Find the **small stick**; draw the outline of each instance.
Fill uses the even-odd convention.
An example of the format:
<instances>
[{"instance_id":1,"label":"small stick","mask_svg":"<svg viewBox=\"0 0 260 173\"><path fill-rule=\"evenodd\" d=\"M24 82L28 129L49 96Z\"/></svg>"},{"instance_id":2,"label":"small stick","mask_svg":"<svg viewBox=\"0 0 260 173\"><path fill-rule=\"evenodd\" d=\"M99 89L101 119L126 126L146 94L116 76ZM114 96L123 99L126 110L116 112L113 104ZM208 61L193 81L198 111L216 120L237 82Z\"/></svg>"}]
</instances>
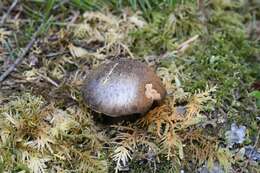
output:
<instances>
[{"instance_id":1,"label":"small stick","mask_svg":"<svg viewBox=\"0 0 260 173\"><path fill-rule=\"evenodd\" d=\"M3 16L1 21L0 24L1 25L3 25L5 22L7 18L11 12L15 7L17 4L19 0L14 0L13 2L6 13L7 14L3 14L5 15Z\"/></svg>"},{"instance_id":2,"label":"small stick","mask_svg":"<svg viewBox=\"0 0 260 173\"><path fill-rule=\"evenodd\" d=\"M70 52L68 51L62 51L60 52L56 52L47 54L46 57L49 58L50 58L61 55L68 53Z\"/></svg>"},{"instance_id":3,"label":"small stick","mask_svg":"<svg viewBox=\"0 0 260 173\"><path fill-rule=\"evenodd\" d=\"M42 75L42 74L37 72L38 75L50 83L56 87L60 86L53 80L49 77L47 76Z\"/></svg>"},{"instance_id":4,"label":"small stick","mask_svg":"<svg viewBox=\"0 0 260 173\"><path fill-rule=\"evenodd\" d=\"M256 137L256 140L254 146L256 148L259 141L260 134L260 130L259 129Z\"/></svg>"},{"instance_id":5,"label":"small stick","mask_svg":"<svg viewBox=\"0 0 260 173\"><path fill-rule=\"evenodd\" d=\"M175 50L171 52L167 52L163 54L158 58L163 59L164 59L171 56L172 55L174 55L184 53L184 52L190 45L192 43L198 39L199 37L199 35L196 35L192 37L187 40L179 45L176 49L177 50Z\"/></svg>"},{"instance_id":6,"label":"small stick","mask_svg":"<svg viewBox=\"0 0 260 173\"><path fill-rule=\"evenodd\" d=\"M199 35L196 35L194 36L181 44L177 47L177 51L181 53L182 52L183 52L189 47L191 43L198 39Z\"/></svg>"},{"instance_id":7,"label":"small stick","mask_svg":"<svg viewBox=\"0 0 260 173\"><path fill-rule=\"evenodd\" d=\"M1 82L14 70L16 66L22 62L25 57L25 56L28 52L35 42L37 37L41 30L44 25L44 23L41 24L41 25L33 35L31 40L27 45L22 53L9 68L0 76L0 82Z\"/></svg>"},{"instance_id":8,"label":"small stick","mask_svg":"<svg viewBox=\"0 0 260 173\"><path fill-rule=\"evenodd\" d=\"M118 63L116 63L111 69L105 78L104 82L103 80L103 84L104 84L108 81L110 76L116 67L117 67Z\"/></svg>"}]
</instances>

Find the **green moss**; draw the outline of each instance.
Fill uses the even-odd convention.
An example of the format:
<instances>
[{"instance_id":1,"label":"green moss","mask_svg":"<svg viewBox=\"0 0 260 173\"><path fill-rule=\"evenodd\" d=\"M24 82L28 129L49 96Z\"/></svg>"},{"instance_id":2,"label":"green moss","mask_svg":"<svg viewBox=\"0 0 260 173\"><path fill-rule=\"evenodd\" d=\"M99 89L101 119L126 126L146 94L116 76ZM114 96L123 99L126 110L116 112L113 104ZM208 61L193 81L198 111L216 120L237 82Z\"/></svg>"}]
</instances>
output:
<instances>
[{"instance_id":1,"label":"green moss","mask_svg":"<svg viewBox=\"0 0 260 173\"><path fill-rule=\"evenodd\" d=\"M195 34L199 34L203 32L203 27L202 23L198 19L198 17L195 12L197 7L193 5L195 4L189 3L191 4L179 5L174 9L163 12L165 13L159 12L153 12L151 15L152 21L145 26L145 27L131 33L130 36L134 39L133 44L130 49L139 56L144 56L148 54L160 54L169 51L174 51L180 41L184 41Z\"/></svg>"},{"instance_id":2,"label":"green moss","mask_svg":"<svg viewBox=\"0 0 260 173\"><path fill-rule=\"evenodd\" d=\"M257 69L260 67L251 68L252 66L248 61L253 55L258 45L247 39L244 23L244 16L237 12L241 8L241 4L229 4L222 1L215 1L211 4L213 9L209 14L208 24L204 26L198 18L195 6L191 4L177 6L174 11L166 13L153 13L152 22L145 27L131 34L135 40L132 49L137 55L143 56L149 54L155 54L159 55L163 53L175 50L180 40L184 40L195 34L200 34L200 40L191 49L191 50L181 57L169 60L164 60L161 65L173 62L180 66L184 66L183 74L185 74L186 79L182 81L185 89L190 92L194 92L198 89L204 89L208 85L212 86L216 85L218 88L216 96L217 98L217 105L216 109L223 108L227 111L232 108L237 112L250 113L245 109L252 104L251 99L248 95L250 84L254 81Z\"/></svg>"},{"instance_id":3,"label":"green moss","mask_svg":"<svg viewBox=\"0 0 260 173\"><path fill-rule=\"evenodd\" d=\"M260 64L256 65L252 57L259 53L259 46L256 42L249 40L244 22L247 18L241 12L242 8L241 4L223 4L218 6L213 4L210 8L212 8L208 15L207 25L202 27L201 22L195 14L197 13L194 7L185 6L176 14L183 14L187 20L183 20L177 17L174 23L169 24L169 19L172 13L155 15L153 22L146 27L139 30L131 35L135 40L135 44L131 47L135 53L141 56L149 54L154 54L158 55L175 50L180 40L184 40L196 34L201 35L199 39L184 55L176 55L163 60L160 65L169 68L171 63L176 64L177 67L182 67L181 74L185 75L180 77L181 82L185 91L193 93L198 90L203 90L207 85L212 86L217 86L216 97L216 104L209 109L207 113L212 118L224 118L227 122L226 127L230 127L231 123L235 122L239 124L247 125L248 133L250 139L254 138L259 130L257 126L256 117L259 112L255 107L256 104L254 100L249 94L251 89L251 85L259 76ZM225 132L224 128L218 131L220 137ZM247 144L253 143L253 140L247 140ZM166 27L171 25L171 29ZM186 13L185 9L190 11Z\"/></svg>"}]
</instances>

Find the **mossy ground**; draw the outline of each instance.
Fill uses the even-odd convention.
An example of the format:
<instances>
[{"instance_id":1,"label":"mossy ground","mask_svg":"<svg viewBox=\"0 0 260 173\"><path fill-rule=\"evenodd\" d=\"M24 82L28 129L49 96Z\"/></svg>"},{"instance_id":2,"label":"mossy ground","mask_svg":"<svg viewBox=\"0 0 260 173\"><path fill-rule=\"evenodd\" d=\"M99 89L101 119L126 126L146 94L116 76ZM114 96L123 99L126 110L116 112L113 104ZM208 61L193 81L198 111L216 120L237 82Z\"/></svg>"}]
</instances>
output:
<instances>
[{"instance_id":1,"label":"mossy ground","mask_svg":"<svg viewBox=\"0 0 260 173\"><path fill-rule=\"evenodd\" d=\"M68 1L46 0L46 1L19 2L7 18L6 22L0 26L0 74L6 70L21 53L40 24L44 25L38 38L23 62L0 85L0 172L115 172L126 169L122 172L181 172L197 172L204 164L210 171L217 162L224 172L260 172L259 163L242 156L239 152L246 146L251 145L259 149L259 109L260 53L259 39L260 3L256 1L237 0L185 1L170 1L147 0L133 1L80 1L76 0ZM84 105L80 91L85 75L89 70L106 61L122 57L134 58L149 64L161 78L169 94L163 104L151 111L144 117L135 122L105 123L103 117L91 111ZM232 123L246 126L246 138L244 142L229 148L225 135ZM0 15L3 16L13 1L0 1Z\"/></svg>"}]
</instances>

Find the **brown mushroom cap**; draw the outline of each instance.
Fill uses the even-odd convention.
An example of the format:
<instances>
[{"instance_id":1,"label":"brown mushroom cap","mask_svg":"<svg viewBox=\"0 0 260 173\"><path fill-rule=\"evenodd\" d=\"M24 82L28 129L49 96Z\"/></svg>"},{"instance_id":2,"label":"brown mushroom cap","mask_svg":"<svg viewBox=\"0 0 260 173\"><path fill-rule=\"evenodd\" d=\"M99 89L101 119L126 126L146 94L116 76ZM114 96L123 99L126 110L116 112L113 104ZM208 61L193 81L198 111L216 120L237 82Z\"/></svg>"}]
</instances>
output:
<instances>
[{"instance_id":1,"label":"brown mushroom cap","mask_svg":"<svg viewBox=\"0 0 260 173\"><path fill-rule=\"evenodd\" d=\"M143 114L147 112L152 105L154 101L159 101L163 99L166 95L166 91L161 82L160 78L145 64L135 60L129 59L120 59L112 62L103 64L93 70L87 75L85 83L82 89L82 93L85 101L87 105L94 110L105 114L112 117L117 117L129 115L134 114Z\"/></svg>"}]
</instances>

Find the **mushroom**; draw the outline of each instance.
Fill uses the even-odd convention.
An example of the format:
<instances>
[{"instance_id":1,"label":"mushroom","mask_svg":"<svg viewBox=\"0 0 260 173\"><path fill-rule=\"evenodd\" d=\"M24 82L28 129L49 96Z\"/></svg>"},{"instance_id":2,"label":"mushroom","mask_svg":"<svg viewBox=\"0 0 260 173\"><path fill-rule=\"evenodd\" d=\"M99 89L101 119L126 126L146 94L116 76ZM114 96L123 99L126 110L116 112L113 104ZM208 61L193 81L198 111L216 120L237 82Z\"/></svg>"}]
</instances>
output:
<instances>
[{"instance_id":1,"label":"mushroom","mask_svg":"<svg viewBox=\"0 0 260 173\"><path fill-rule=\"evenodd\" d=\"M151 68L150 69L147 65L136 60L122 58L108 63L104 63L95 69L89 72L87 76L84 84L82 90L83 98L87 105L92 109L97 112L102 113L108 116L113 117L117 117L128 116L134 114L145 114L152 106L154 102L158 103L165 97L166 91L160 79Z\"/></svg>"}]
</instances>

